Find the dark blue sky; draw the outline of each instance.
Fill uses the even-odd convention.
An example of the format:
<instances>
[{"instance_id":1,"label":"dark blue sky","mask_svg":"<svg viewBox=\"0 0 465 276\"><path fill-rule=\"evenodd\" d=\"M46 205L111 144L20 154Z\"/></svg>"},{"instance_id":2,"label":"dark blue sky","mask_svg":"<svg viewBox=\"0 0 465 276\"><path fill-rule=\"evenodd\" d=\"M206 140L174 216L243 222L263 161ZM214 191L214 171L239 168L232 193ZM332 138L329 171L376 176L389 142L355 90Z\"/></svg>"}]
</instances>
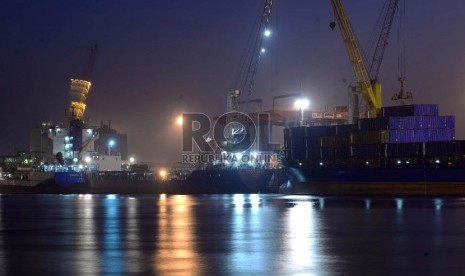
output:
<instances>
[{"instance_id":1,"label":"dark blue sky","mask_svg":"<svg viewBox=\"0 0 465 276\"><path fill-rule=\"evenodd\" d=\"M88 98L86 114L95 126L111 118L113 127L128 134L130 154L143 161L178 160L180 145L179 131L173 123L175 115L182 111L198 111L213 115L223 113L226 108L226 91L234 85L234 76L241 64L241 56L248 42L254 21L261 11L262 0L206 0L202 1L184 0L125 1L103 0L86 1L38 0L17 0L0 2L0 113L3 123L0 139L0 154L28 148L29 128L45 120L61 121L68 106L68 80L80 74L87 62L89 46L97 42L100 49L94 71L93 86ZM294 92L305 92L311 100L313 109L323 109L325 105L344 105L347 101L347 87L354 79L338 30L331 31L328 26L331 15L329 0L277 0L271 23L274 33L265 43L268 50L260 65L254 97L263 97L266 107L270 107L272 96ZM407 0L406 33L408 87L414 94L414 103L439 103L441 114L456 115L458 139L464 139L465 67L465 2L458 0L438 1ZM345 5L354 29L363 45L368 40L384 0L345 0ZM391 105L390 97L399 89L397 66L398 46L395 24L381 71L384 105Z\"/></svg>"}]
</instances>

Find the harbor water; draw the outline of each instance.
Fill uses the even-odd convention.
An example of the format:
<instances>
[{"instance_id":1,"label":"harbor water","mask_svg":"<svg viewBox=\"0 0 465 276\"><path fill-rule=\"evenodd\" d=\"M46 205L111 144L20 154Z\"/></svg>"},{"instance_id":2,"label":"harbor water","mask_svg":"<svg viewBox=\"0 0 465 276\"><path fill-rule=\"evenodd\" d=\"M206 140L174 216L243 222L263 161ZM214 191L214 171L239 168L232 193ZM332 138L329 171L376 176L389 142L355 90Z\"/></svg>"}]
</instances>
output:
<instances>
[{"instance_id":1,"label":"harbor water","mask_svg":"<svg viewBox=\"0 0 465 276\"><path fill-rule=\"evenodd\" d=\"M146 195L142 196L100 195L0 195L0 275L120 275L133 274L156 275L395 275L427 275L431 274L458 275L465 271L464 253L465 247L465 198L403 197L332 197L239 194L235 195Z\"/></svg>"}]
</instances>

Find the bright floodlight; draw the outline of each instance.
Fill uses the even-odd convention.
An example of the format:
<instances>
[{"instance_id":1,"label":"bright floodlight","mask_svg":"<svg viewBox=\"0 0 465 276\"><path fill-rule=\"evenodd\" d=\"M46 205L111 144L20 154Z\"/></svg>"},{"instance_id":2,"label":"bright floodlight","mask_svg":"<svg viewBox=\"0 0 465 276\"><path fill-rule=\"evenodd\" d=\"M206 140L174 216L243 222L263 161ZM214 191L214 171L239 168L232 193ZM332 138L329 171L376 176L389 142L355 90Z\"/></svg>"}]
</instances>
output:
<instances>
[{"instance_id":1,"label":"bright floodlight","mask_svg":"<svg viewBox=\"0 0 465 276\"><path fill-rule=\"evenodd\" d=\"M114 140L110 140L109 143L110 148L111 147L114 146L115 142Z\"/></svg>"},{"instance_id":2,"label":"bright floodlight","mask_svg":"<svg viewBox=\"0 0 465 276\"><path fill-rule=\"evenodd\" d=\"M264 49L263 47L261 50L261 53L265 53L266 51L265 47Z\"/></svg>"},{"instance_id":3,"label":"bright floodlight","mask_svg":"<svg viewBox=\"0 0 465 276\"><path fill-rule=\"evenodd\" d=\"M295 105L295 106L299 111L300 109L301 116L301 120L300 124L303 126L305 122L304 121L304 109L306 109L309 105L310 103L308 99L303 98L296 100Z\"/></svg>"},{"instance_id":4,"label":"bright floodlight","mask_svg":"<svg viewBox=\"0 0 465 276\"><path fill-rule=\"evenodd\" d=\"M264 35L267 37L269 37L271 35L271 31L267 29L264 31Z\"/></svg>"},{"instance_id":5,"label":"bright floodlight","mask_svg":"<svg viewBox=\"0 0 465 276\"><path fill-rule=\"evenodd\" d=\"M176 119L176 124L182 126L183 124L183 119L182 115L179 115Z\"/></svg>"},{"instance_id":6,"label":"bright floodlight","mask_svg":"<svg viewBox=\"0 0 465 276\"><path fill-rule=\"evenodd\" d=\"M300 110L308 108L308 107L310 103L308 99L299 99L295 101L295 107Z\"/></svg>"},{"instance_id":7,"label":"bright floodlight","mask_svg":"<svg viewBox=\"0 0 465 276\"><path fill-rule=\"evenodd\" d=\"M166 179L168 172L164 169L160 169L159 172L159 176L164 180Z\"/></svg>"},{"instance_id":8,"label":"bright floodlight","mask_svg":"<svg viewBox=\"0 0 465 276\"><path fill-rule=\"evenodd\" d=\"M130 157L129 160L130 163L134 163L135 162L135 158L134 157Z\"/></svg>"},{"instance_id":9,"label":"bright floodlight","mask_svg":"<svg viewBox=\"0 0 465 276\"><path fill-rule=\"evenodd\" d=\"M92 162L91 161L91 158L88 156L85 157L85 162L88 163Z\"/></svg>"}]
</instances>

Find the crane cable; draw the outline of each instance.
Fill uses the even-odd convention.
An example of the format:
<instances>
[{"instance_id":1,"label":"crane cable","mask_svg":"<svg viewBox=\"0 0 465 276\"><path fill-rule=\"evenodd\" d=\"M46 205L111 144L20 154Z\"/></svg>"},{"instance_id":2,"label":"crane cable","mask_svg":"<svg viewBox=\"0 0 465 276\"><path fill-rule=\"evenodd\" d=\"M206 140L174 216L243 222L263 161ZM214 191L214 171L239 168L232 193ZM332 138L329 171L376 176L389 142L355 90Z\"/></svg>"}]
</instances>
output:
<instances>
[{"instance_id":1,"label":"crane cable","mask_svg":"<svg viewBox=\"0 0 465 276\"><path fill-rule=\"evenodd\" d=\"M406 50L404 33L405 19L405 0L401 0L401 4L399 6L399 23L397 35L398 42L399 46L398 59L398 76L399 74L398 80L401 86L399 92L394 95L391 99L394 100L400 100L400 103L403 104L405 100L411 99L413 97L412 93L404 90L404 84L407 80L406 75Z\"/></svg>"}]
</instances>

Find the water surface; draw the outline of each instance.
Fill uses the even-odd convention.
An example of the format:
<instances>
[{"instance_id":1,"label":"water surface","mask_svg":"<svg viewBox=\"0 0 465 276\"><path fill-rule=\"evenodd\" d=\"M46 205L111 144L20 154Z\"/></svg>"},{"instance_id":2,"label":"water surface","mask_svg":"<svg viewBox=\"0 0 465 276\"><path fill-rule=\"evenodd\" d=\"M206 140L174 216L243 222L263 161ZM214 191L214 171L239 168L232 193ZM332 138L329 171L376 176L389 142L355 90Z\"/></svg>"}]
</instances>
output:
<instances>
[{"instance_id":1,"label":"water surface","mask_svg":"<svg viewBox=\"0 0 465 276\"><path fill-rule=\"evenodd\" d=\"M175 195L126 196L112 195L0 195L0 274L23 275L47 274L54 275L148 274L159 275L282 275L387 274L462 274L465 270L465 198L391 198L287 196L277 195L202 195L195 196Z\"/></svg>"}]
</instances>

